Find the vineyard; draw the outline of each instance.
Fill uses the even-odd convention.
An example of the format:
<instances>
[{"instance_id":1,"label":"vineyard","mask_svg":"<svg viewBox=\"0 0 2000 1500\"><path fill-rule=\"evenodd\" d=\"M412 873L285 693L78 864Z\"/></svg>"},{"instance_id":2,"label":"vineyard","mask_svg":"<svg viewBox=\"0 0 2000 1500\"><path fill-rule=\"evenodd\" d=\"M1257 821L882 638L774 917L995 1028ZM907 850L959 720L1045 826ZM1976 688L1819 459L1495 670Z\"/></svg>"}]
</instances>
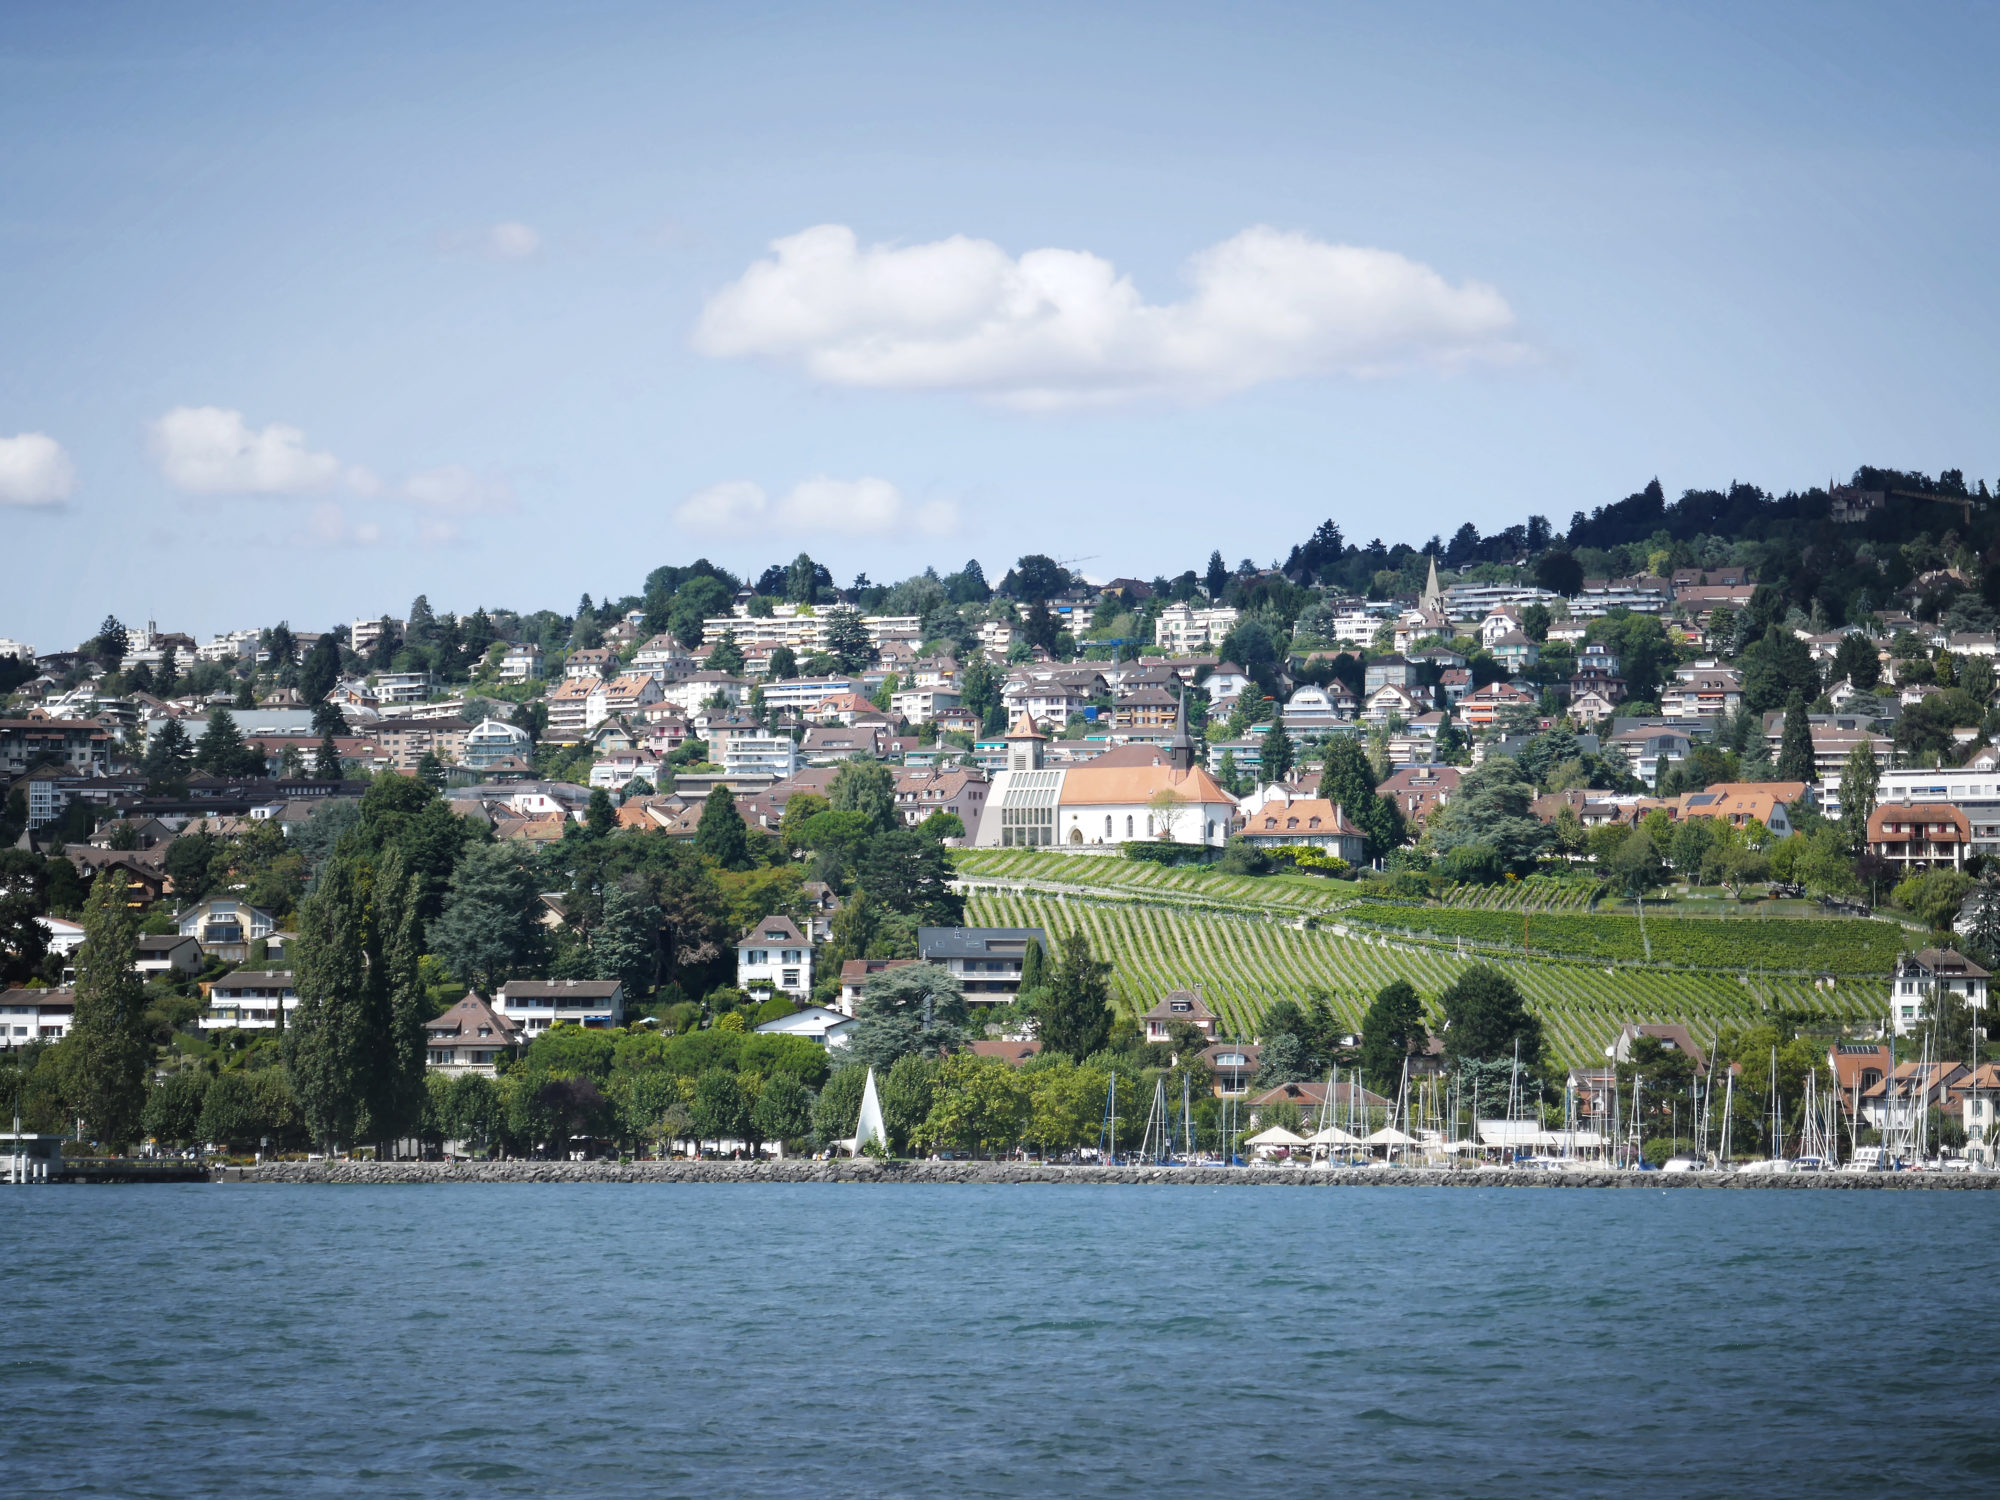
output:
<instances>
[{"instance_id":1,"label":"vineyard","mask_svg":"<svg viewBox=\"0 0 2000 1500\"><path fill-rule=\"evenodd\" d=\"M1595 881L1532 876L1524 880L1504 882L1491 885L1462 884L1451 886L1444 898L1445 904L1453 908L1490 911L1588 911L1598 888Z\"/></svg>"},{"instance_id":2,"label":"vineyard","mask_svg":"<svg viewBox=\"0 0 2000 1500\"><path fill-rule=\"evenodd\" d=\"M1644 919L1643 938L1640 917L1614 914L1572 915L1370 903L1357 903L1342 914L1344 922L1433 940L1538 952L1609 962L1646 962L1649 940L1652 964L1740 973L1766 971L1818 975L1885 976L1910 940L1904 929L1881 922L1851 919L1730 919L1653 917Z\"/></svg>"},{"instance_id":3,"label":"vineyard","mask_svg":"<svg viewBox=\"0 0 2000 1500\"><path fill-rule=\"evenodd\" d=\"M1323 926L1304 931L1290 921L1178 905L974 887L967 920L980 925L1041 927L1055 937L1078 928L1089 935L1096 953L1114 962L1113 984L1118 1001L1135 1012L1148 1008L1171 987L1199 984L1235 1034L1253 1036L1264 1008L1279 998L1303 999L1314 988L1330 994L1344 1024L1357 1029L1372 996L1393 978L1407 978L1430 1001L1473 960L1439 947L1407 947L1386 936L1340 935ZM1515 979L1544 1025L1557 1058L1572 1065L1601 1061L1603 1048L1623 1022L1683 1022L1705 1039L1720 1025L1753 1018L1769 1004L1823 1017L1830 1022L1864 1022L1878 1018L1887 999L1883 979L1866 975L1824 986L1803 979L1596 967L1558 960L1489 957Z\"/></svg>"},{"instance_id":4,"label":"vineyard","mask_svg":"<svg viewBox=\"0 0 2000 1500\"><path fill-rule=\"evenodd\" d=\"M1166 899L1189 903L1210 903L1297 914L1330 909L1353 898L1353 885L1313 876L1253 877L1226 874L1205 866L1172 867L1098 856L1068 855L1030 850L965 850L954 853L953 863L960 876L976 881L982 877L1084 888L1106 893Z\"/></svg>"}]
</instances>

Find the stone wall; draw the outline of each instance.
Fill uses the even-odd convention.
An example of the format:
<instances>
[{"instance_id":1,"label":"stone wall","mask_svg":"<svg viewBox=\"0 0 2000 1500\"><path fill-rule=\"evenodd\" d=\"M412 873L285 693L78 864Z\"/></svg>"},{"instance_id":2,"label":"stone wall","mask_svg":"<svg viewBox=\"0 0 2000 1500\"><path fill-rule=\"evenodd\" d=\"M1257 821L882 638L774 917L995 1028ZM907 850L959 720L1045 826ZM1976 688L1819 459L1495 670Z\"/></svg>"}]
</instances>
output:
<instances>
[{"instance_id":1,"label":"stone wall","mask_svg":"<svg viewBox=\"0 0 2000 1500\"><path fill-rule=\"evenodd\" d=\"M793 1159L752 1162L639 1161L634 1163L526 1161L447 1163L312 1162L216 1169L216 1181L255 1183L383 1184L568 1182L685 1183L823 1182L960 1184L1029 1183L1291 1187L1375 1187L1380 1186L1778 1190L1977 1190L2000 1188L2000 1174L1944 1173L1808 1173L1787 1175L1644 1172L1452 1171L1409 1169L1324 1170L1269 1168L1044 1166L1035 1163L822 1161Z\"/></svg>"}]
</instances>

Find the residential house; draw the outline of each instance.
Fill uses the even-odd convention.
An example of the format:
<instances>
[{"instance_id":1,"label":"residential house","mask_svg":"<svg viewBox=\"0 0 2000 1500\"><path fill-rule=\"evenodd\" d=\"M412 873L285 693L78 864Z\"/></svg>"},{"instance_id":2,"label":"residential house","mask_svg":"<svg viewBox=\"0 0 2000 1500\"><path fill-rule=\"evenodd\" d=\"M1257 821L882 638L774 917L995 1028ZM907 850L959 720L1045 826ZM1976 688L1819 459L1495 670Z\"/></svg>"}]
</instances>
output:
<instances>
[{"instance_id":1,"label":"residential house","mask_svg":"<svg viewBox=\"0 0 2000 1500\"><path fill-rule=\"evenodd\" d=\"M907 826L918 826L935 812L947 812L959 817L969 836L979 825L992 784L976 771L961 769L912 769L899 772L896 777L895 803Z\"/></svg>"},{"instance_id":2,"label":"residential house","mask_svg":"<svg viewBox=\"0 0 2000 1500\"><path fill-rule=\"evenodd\" d=\"M1464 774L1459 767L1430 762L1413 764L1398 769L1378 787L1378 794L1393 799L1408 825L1420 830L1430 815L1457 791Z\"/></svg>"},{"instance_id":3,"label":"residential house","mask_svg":"<svg viewBox=\"0 0 2000 1500\"><path fill-rule=\"evenodd\" d=\"M373 692L378 703L387 705L396 704L406 705L420 703L431 696L435 685L432 674L427 671L393 672L376 674Z\"/></svg>"},{"instance_id":4,"label":"residential house","mask_svg":"<svg viewBox=\"0 0 2000 1500\"><path fill-rule=\"evenodd\" d=\"M1366 694L1362 719L1371 724L1382 724L1395 717L1407 721L1429 711L1432 706L1425 690L1394 683L1385 683Z\"/></svg>"},{"instance_id":5,"label":"residential house","mask_svg":"<svg viewBox=\"0 0 2000 1500\"><path fill-rule=\"evenodd\" d=\"M868 981L878 974L917 963L919 959L850 959L843 962L840 975L840 995L838 1007L842 1013L850 1017L858 1015L858 1002Z\"/></svg>"},{"instance_id":6,"label":"residential house","mask_svg":"<svg viewBox=\"0 0 2000 1500\"><path fill-rule=\"evenodd\" d=\"M1617 732L1606 743L1606 748L1624 756L1636 777L1651 787L1658 789L1660 774L1668 765L1686 760L1692 749L1690 736L1677 730L1642 726Z\"/></svg>"},{"instance_id":7,"label":"residential house","mask_svg":"<svg viewBox=\"0 0 2000 1500\"><path fill-rule=\"evenodd\" d=\"M890 701L892 714L913 725L919 725L930 722L942 711L959 708L961 697L955 687L917 685L892 693Z\"/></svg>"},{"instance_id":8,"label":"residential house","mask_svg":"<svg viewBox=\"0 0 2000 1500\"><path fill-rule=\"evenodd\" d=\"M520 1044L522 1029L518 1022L502 1013L476 992L471 992L440 1016L426 1024L426 1069L448 1076L475 1074L490 1077L496 1075L498 1062Z\"/></svg>"},{"instance_id":9,"label":"residential house","mask_svg":"<svg viewBox=\"0 0 2000 1500\"><path fill-rule=\"evenodd\" d=\"M1670 719L1698 719L1718 720L1737 711L1742 699L1742 673L1710 658L1676 668L1673 681L1663 686L1660 696L1661 716Z\"/></svg>"},{"instance_id":10,"label":"residential house","mask_svg":"<svg viewBox=\"0 0 2000 1500\"><path fill-rule=\"evenodd\" d=\"M1253 1044L1223 1041L1212 1043L1199 1054L1207 1064L1214 1079L1213 1091L1217 1097L1236 1098L1246 1095L1261 1061L1261 1049Z\"/></svg>"},{"instance_id":11,"label":"residential house","mask_svg":"<svg viewBox=\"0 0 2000 1500\"><path fill-rule=\"evenodd\" d=\"M73 988L49 989L31 988L9 988L0 994L0 1046L9 1049L62 1040L74 1021L75 995Z\"/></svg>"},{"instance_id":12,"label":"residential house","mask_svg":"<svg viewBox=\"0 0 2000 1500\"><path fill-rule=\"evenodd\" d=\"M1788 805L1805 799L1807 788L1802 782L1772 782L1768 783L1715 783L1699 792L1686 793L1665 804L1670 819L1677 822L1699 817L1719 818L1737 827L1745 827L1753 820L1761 824L1776 838L1787 838L1793 832L1787 811Z\"/></svg>"},{"instance_id":13,"label":"residential house","mask_svg":"<svg viewBox=\"0 0 2000 1500\"><path fill-rule=\"evenodd\" d=\"M1264 1115L1276 1105L1290 1105L1298 1110L1305 1131L1309 1134L1328 1113L1345 1130L1351 1120L1361 1127L1355 1133L1364 1134L1386 1121L1394 1102L1369 1090L1345 1076L1330 1092L1326 1081L1305 1081L1282 1084L1249 1098L1247 1108L1248 1122L1253 1128L1263 1123Z\"/></svg>"},{"instance_id":14,"label":"residential house","mask_svg":"<svg viewBox=\"0 0 2000 1500\"><path fill-rule=\"evenodd\" d=\"M749 697L750 685L745 679L714 671L698 671L664 684L660 689L661 699L690 720L704 711L705 705L719 698L730 710L742 707ZM775 713L781 705L778 700L781 689L796 686L790 683L770 684L765 691L767 708Z\"/></svg>"},{"instance_id":15,"label":"residential house","mask_svg":"<svg viewBox=\"0 0 2000 1500\"><path fill-rule=\"evenodd\" d=\"M1500 637L1491 643L1490 650L1495 659L1511 673L1517 675L1535 664L1539 657L1539 648L1536 642L1517 630Z\"/></svg>"},{"instance_id":16,"label":"residential house","mask_svg":"<svg viewBox=\"0 0 2000 1500\"><path fill-rule=\"evenodd\" d=\"M1273 848L1295 847L1316 848L1357 866L1365 861L1366 834L1348 819L1341 807L1323 799L1286 799L1282 794L1246 814L1242 835L1247 844Z\"/></svg>"},{"instance_id":17,"label":"residential house","mask_svg":"<svg viewBox=\"0 0 2000 1500\"><path fill-rule=\"evenodd\" d=\"M1392 653L1369 660L1364 669L1363 697L1367 697L1380 687L1389 684L1412 687L1417 684L1420 674L1418 666L1399 653Z\"/></svg>"},{"instance_id":18,"label":"residential house","mask_svg":"<svg viewBox=\"0 0 2000 1500\"><path fill-rule=\"evenodd\" d=\"M532 760L533 742L527 731L519 726L489 718L465 732L459 756L460 763L470 769L484 771L509 759Z\"/></svg>"},{"instance_id":19,"label":"residential house","mask_svg":"<svg viewBox=\"0 0 2000 1500\"><path fill-rule=\"evenodd\" d=\"M609 719L620 718L636 718L646 707L662 702L663 690L657 679L646 673L626 673L614 678L595 682L586 700L584 724L586 732Z\"/></svg>"},{"instance_id":20,"label":"residential house","mask_svg":"<svg viewBox=\"0 0 2000 1500\"><path fill-rule=\"evenodd\" d=\"M545 741L560 744L577 744L584 739L590 726L589 714L592 695L601 678L592 677L567 677L548 694L545 700L546 720L542 735Z\"/></svg>"},{"instance_id":21,"label":"residential house","mask_svg":"<svg viewBox=\"0 0 2000 1500\"><path fill-rule=\"evenodd\" d=\"M248 959L251 943L270 939L278 930L276 919L271 913L234 897L212 897L182 912L177 919L178 933L199 943L205 955L240 965Z\"/></svg>"},{"instance_id":22,"label":"residential house","mask_svg":"<svg viewBox=\"0 0 2000 1500\"><path fill-rule=\"evenodd\" d=\"M606 647L581 648L569 654L564 663L564 674L567 679L581 679L594 682L607 676L616 670L618 660L616 652Z\"/></svg>"},{"instance_id":23,"label":"residential house","mask_svg":"<svg viewBox=\"0 0 2000 1500\"><path fill-rule=\"evenodd\" d=\"M758 922L737 941L737 987L747 992L776 991L802 1003L811 995L813 954L809 940L787 916L775 915Z\"/></svg>"},{"instance_id":24,"label":"residential house","mask_svg":"<svg viewBox=\"0 0 2000 1500\"><path fill-rule=\"evenodd\" d=\"M655 752L644 749L613 751L593 761L589 775L589 786L621 793L633 780L643 780L648 786L659 787L661 759Z\"/></svg>"},{"instance_id":25,"label":"residential house","mask_svg":"<svg viewBox=\"0 0 2000 1500\"><path fill-rule=\"evenodd\" d=\"M1353 694L1336 681L1329 689L1308 684L1297 688L1286 702L1280 719L1288 733L1303 740L1318 740L1354 719L1357 705Z\"/></svg>"},{"instance_id":26,"label":"residential house","mask_svg":"<svg viewBox=\"0 0 2000 1500\"><path fill-rule=\"evenodd\" d=\"M810 765L830 765L858 757L882 758L889 735L878 727L858 729L835 726L814 726L807 729L803 740L798 747L802 758Z\"/></svg>"},{"instance_id":27,"label":"residential house","mask_svg":"<svg viewBox=\"0 0 2000 1500\"><path fill-rule=\"evenodd\" d=\"M47 951L55 956L67 958L82 944L86 932L81 924L54 916L42 915L34 919L45 929Z\"/></svg>"},{"instance_id":28,"label":"residential house","mask_svg":"<svg viewBox=\"0 0 2000 1500\"><path fill-rule=\"evenodd\" d=\"M1496 681L1466 695L1460 702L1459 711L1468 726L1475 729L1493 728L1517 714L1530 714L1538 710L1540 700L1534 693L1508 682Z\"/></svg>"},{"instance_id":29,"label":"residential house","mask_svg":"<svg viewBox=\"0 0 2000 1500\"><path fill-rule=\"evenodd\" d=\"M817 1005L807 1005L792 1013L764 1022L755 1028L758 1034L801 1036L829 1050L845 1046L854 1030L858 1027L858 1020L837 1010Z\"/></svg>"},{"instance_id":30,"label":"residential house","mask_svg":"<svg viewBox=\"0 0 2000 1500\"><path fill-rule=\"evenodd\" d=\"M1581 593L1571 602L1571 615L1584 618L1602 617L1621 607L1635 614L1662 614L1673 604L1673 589L1667 580L1649 575L1611 579L1585 579Z\"/></svg>"},{"instance_id":31,"label":"residential house","mask_svg":"<svg viewBox=\"0 0 2000 1500\"><path fill-rule=\"evenodd\" d=\"M733 780L746 781L760 777L782 780L793 775L801 765L800 745L787 735L759 732L733 735L724 743L722 761L725 771Z\"/></svg>"},{"instance_id":32,"label":"residential house","mask_svg":"<svg viewBox=\"0 0 2000 1500\"><path fill-rule=\"evenodd\" d=\"M134 967L141 976L148 978L174 973L191 976L202 968L204 960L200 945L193 937L176 933L161 935L145 934L137 939Z\"/></svg>"},{"instance_id":33,"label":"residential house","mask_svg":"<svg viewBox=\"0 0 2000 1500\"><path fill-rule=\"evenodd\" d=\"M572 1024L588 1029L612 1029L624 1024L624 997L623 985L617 980L511 980L500 988L493 1000L493 1009L520 1026L523 1039L530 1041L556 1024Z\"/></svg>"},{"instance_id":34,"label":"residential house","mask_svg":"<svg viewBox=\"0 0 2000 1500\"><path fill-rule=\"evenodd\" d=\"M1947 802L1916 802L1906 797L1900 801L1879 803L1869 814L1867 833L1869 852L1889 862L1898 874L1937 868L1959 869L1972 852L1973 826L1963 809Z\"/></svg>"},{"instance_id":35,"label":"residential house","mask_svg":"<svg viewBox=\"0 0 2000 1500\"><path fill-rule=\"evenodd\" d=\"M238 969L220 978L208 988L207 1005L198 1022L201 1030L243 1029L248 1030L281 1030L280 1011L287 1026L299 1003L292 970Z\"/></svg>"},{"instance_id":36,"label":"residential house","mask_svg":"<svg viewBox=\"0 0 2000 1500\"><path fill-rule=\"evenodd\" d=\"M1181 1022L1194 1026L1212 1043L1218 1038L1222 1018L1207 1005L1203 986L1197 985L1191 988L1177 988L1168 992L1140 1018L1148 1044L1172 1044L1171 1024Z\"/></svg>"},{"instance_id":37,"label":"residential house","mask_svg":"<svg viewBox=\"0 0 2000 1500\"><path fill-rule=\"evenodd\" d=\"M518 684L541 680L545 675L545 662L543 649L537 643L528 642L508 645L499 664L497 675L500 682Z\"/></svg>"},{"instance_id":38,"label":"residential house","mask_svg":"<svg viewBox=\"0 0 2000 1500\"><path fill-rule=\"evenodd\" d=\"M920 960L940 965L957 977L968 1003L998 1005L1011 1003L1018 994L1026 949L1032 941L1048 951L1046 933L1041 929L919 927L917 938Z\"/></svg>"},{"instance_id":39,"label":"residential house","mask_svg":"<svg viewBox=\"0 0 2000 1500\"><path fill-rule=\"evenodd\" d=\"M52 763L70 774L100 775L107 769L112 735L103 725L94 721L45 717L37 711L25 717L0 719L0 777L18 777L36 763Z\"/></svg>"},{"instance_id":40,"label":"residential house","mask_svg":"<svg viewBox=\"0 0 2000 1500\"><path fill-rule=\"evenodd\" d=\"M1891 976L1891 1019L1897 1036L1908 1034L1924 1018L1926 1006L1933 997L1947 992L1959 997L1969 1009L1983 1013L1986 1007L1990 973L1954 950L1932 947L1901 955Z\"/></svg>"},{"instance_id":41,"label":"residential house","mask_svg":"<svg viewBox=\"0 0 2000 1500\"><path fill-rule=\"evenodd\" d=\"M695 669L692 654L669 635L664 633L651 637L635 652L629 664L629 670L643 672L663 682L683 677Z\"/></svg>"},{"instance_id":42,"label":"residential house","mask_svg":"<svg viewBox=\"0 0 2000 1500\"><path fill-rule=\"evenodd\" d=\"M1510 635L1526 633L1522 616L1517 608L1499 604L1491 609L1480 623L1478 634L1481 645L1490 650L1498 643Z\"/></svg>"},{"instance_id":43,"label":"residential house","mask_svg":"<svg viewBox=\"0 0 2000 1500\"><path fill-rule=\"evenodd\" d=\"M1190 603L1183 602L1167 606L1155 621L1155 643L1178 656L1202 648L1218 645L1236 623L1239 613L1236 609L1225 606L1198 607Z\"/></svg>"},{"instance_id":44,"label":"residential house","mask_svg":"<svg viewBox=\"0 0 2000 1500\"><path fill-rule=\"evenodd\" d=\"M1113 728L1126 731L1159 731L1171 729L1179 710L1179 696L1158 686L1142 686L1121 694L1114 704Z\"/></svg>"}]
</instances>

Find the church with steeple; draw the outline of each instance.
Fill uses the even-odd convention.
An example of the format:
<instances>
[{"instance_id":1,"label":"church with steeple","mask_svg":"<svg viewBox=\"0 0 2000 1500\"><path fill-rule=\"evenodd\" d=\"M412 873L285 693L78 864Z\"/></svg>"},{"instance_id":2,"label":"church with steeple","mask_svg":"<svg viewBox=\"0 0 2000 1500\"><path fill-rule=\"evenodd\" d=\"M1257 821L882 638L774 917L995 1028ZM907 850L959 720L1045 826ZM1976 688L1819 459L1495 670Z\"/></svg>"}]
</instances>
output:
<instances>
[{"instance_id":1,"label":"church with steeple","mask_svg":"<svg viewBox=\"0 0 2000 1500\"><path fill-rule=\"evenodd\" d=\"M998 772L973 842L977 847L1072 848L1107 847L1131 841L1167 841L1221 848L1229 836L1238 803L1198 761L1195 742L1188 729L1183 695L1172 733L1163 744L1129 744L1109 749L1087 761L1051 766L1047 760L1047 739L1025 715L1017 719L1004 738L1008 750L1005 768Z\"/></svg>"}]
</instances>

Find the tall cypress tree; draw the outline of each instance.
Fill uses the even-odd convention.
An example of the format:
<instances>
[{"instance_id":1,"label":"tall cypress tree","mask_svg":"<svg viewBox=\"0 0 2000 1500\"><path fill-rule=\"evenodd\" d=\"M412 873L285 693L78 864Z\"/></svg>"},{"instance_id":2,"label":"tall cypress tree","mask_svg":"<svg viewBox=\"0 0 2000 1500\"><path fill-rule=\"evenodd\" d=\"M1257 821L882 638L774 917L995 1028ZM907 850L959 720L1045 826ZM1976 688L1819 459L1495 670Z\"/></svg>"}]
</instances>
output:
<instances>
[{"instance_id":1,"label":"tall cypress tree","mask_svg":"<svg viewBox=\"0 0 2000 1500\"><path fill-rule=\"evenodd\" d=\"M365 1134L384 1144L418 1133L424 1096L425 1026L432 1014L419 969L424 946L420 890L400 851L392 848L382 858L374 884L367 1027L369 1044L365 1091L367 1114Z\"/></svg>"},{"instance_id":2,"label":"tall cypress tree","mask_svg":"<svg viewBox=\"0 0 2000 1500\"><path fill-rule=\"evenodd\" d=\"M335 859L326 870L315 893L299 905L294 972L299 1003L295 1020L285 1037L285 1059L294 1090L311 1136L324 1147L354 1141L364 1106L364 1086L371 1047L367 907L357 868L347 859Z\"/></svg>"},{"instance_id":3,"label":"tall cypress tree","mask_svg":"<svg viewBox=\"0 0 2000 1500\"><path fill-rule=\"evenodd\" d=\"M1777 770L1779 780L1814 783L1818 778L1806 704L1802 693L1796 690L1790 694L1786 707Z\"/></svg>"},{"instance_id":4,"label":"tall cypress tree","mask_svg":"<svg viewBox=\"0 0 2000 1500\"><path fill-rule=\"evenodd\" d=\"M75 954L76 973L74 1022L63 1045L69 1090L94 1138L117 1150L137 1137L145 1102L145 1078L150 1052L143 1029L144 988L133 965L138 920L128 906L125 876L121 873L95 881L84 910L85 939Z\"/></svg>"},{"instance_id":5,"label":"tall cypress tree","mask_svg":"<svg viewBox=\"0 0 2000 1500\"><path fill-rule=\"evenodd\" d=\"M1113 1024L1109 980L1112 964L1094 959L1088 935L1079 930L1063 939L1059 959L1036 1010L1037 1034L1046 1049L1064 1054L1079 1062L1106 1047Z\"/></svg>"},{"instance_id":6,"label":"tall cypress tree","mask_svg":"<svg viewBox=\"0 0 2000 1500\"><path fill-rule=\"evenodd\" d=\"M731 791L727 786L717 785L708 793L693 844L698 853L713 859L725 869L743 869L749 865L747 830Z\"/></svg>"},{"instance_id":7,"label":"tall cypress tree","mask_svg":"<svg viewBox=\"0 0 2000 1500\"><path fill-rule=\"evenodd\" d=\"M1393 802L1377 794L1375 776L1364 751L1354 738L1342 735L1329 740L1325 753L1319 796L1341 807L1348 819L1367 834L1367 857L1376 858L1401 845L1404 839L1403 818Z\"/></svg>"}]
</instances>

